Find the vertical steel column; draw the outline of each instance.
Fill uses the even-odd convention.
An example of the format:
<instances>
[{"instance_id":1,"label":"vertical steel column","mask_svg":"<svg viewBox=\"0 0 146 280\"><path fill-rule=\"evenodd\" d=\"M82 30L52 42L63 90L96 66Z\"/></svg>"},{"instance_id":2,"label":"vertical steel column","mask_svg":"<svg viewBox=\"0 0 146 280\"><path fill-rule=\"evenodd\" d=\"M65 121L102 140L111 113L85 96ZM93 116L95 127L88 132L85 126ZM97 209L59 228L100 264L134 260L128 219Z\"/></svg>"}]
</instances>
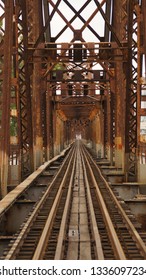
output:
<instances>
[{"instance_id":1,"label":"vertical steel column","mask_svg":"<svg viewBox=\"0 0 146 280\"><path fill-rule=\"evenodd\" d=\"M146 10L146 1L144 0L142 0L142 16L143 16L142 20L143 18L142 23L143 29L141 26L142 30L141 31L143 35L143 52L145 55L146 57L146 22L145 18ZM145 68L146 66L146 61L145 63Z\"/></svg>"},{"instance_id":2,"label":"vertical steel column","mask_svg":"<svg viewBox=\"0 0 146 280\"><path fill-rule=\"evenodd\" d=\"M105 92L104 111L104 157L106 157L112 164L113 160L113 153L112 136L112 127L113 125L111 115L111 98L110 89L109 89ZM112 11L113 0L108 0L110 1L106 1L106 9L105 11L106 17L109 23L110 23L111 19L111 15ZM105 42L109 42L110 40L110 31L107 24L105 22L104 33L104 38Z\"/></svg>"},{"instance_id":3,"label":"vertical steel column","mask_svg":"<svg viewBox=\"0 0 146 280\"><path fill-rule=\"evenodd\" d=\"M18 15L19 29L18 51L19 79L19 96L20 118L20 131L21 165L21 180L25 179L33 170L33 164L32 135L32 130L31 95L31 84L32 66L28 64L29 59L28 50L28 44L31 39L31 29L32 24L30 23L31 13L32 10L28 2L28 1L23 0L21 1L17 2L18 8L20 11Z\"/></svg>"},{"instance_id":4,"label":"vertical steel column","mask_svg":"<svg viewBox=\"0 0 146 280\"><path fill-rule=\"evenodd\" d=\"M19 76L19 54L21 37L20 29L21 31L20 24L21 10L19 4L18 6L18 1L15 1L14 5L13 16L13 43L12 64L12 68L11 72L12 77L11 82L11 94L10 115L10 147L9 168L8 185L14 186L21 182L21 166L20 133L20 108L19 95L20 91Z\"/></svg>"},{"instance_id":5,"label":"vertical steel column","mask_svg":"<svg viewBox=\"0 0 146 280\"><path fill-rule=\"evenodd\" d=\"M50 83L48 83L47 86L48 87L46 95L46 121L47 137L47 158L48 160L52 158L54 155L53 145L54 143L53 126L53 112L54 108L52 98L52 90L50 90Z\"/></svg>"},{"instance_id":6,"label":"vertical steel column","mask_svg":"<svg viewBox=\"0 0 146 280\"><path fill-rule=\"evenodd\" d=\"M140 16L138 16L138 21L140 21L138 31L138 41L137 39L138 45L138 49L140 49L138 57L138 61L139 59L141 61L137 63L142 67L139 67L140 75L140 86L139 84L140 89L140 93L138 96L138 105L137 103L138 109L138 119L137 126L138 130L137 131L138 151L138 161L137 159L138 165L138 176L137 180L140 182L145 182L146 180L146 167L145 163L146 157L146 143L145 141L146 137L144 131L143 132L142 127L145 123L146 113L146 106L143 104L146 104L146 97L145 93L146 87L146 22L145 18L146 12L146 1L142 0L140 7L139 5L140 12Z\"/></svg>"},{"instance_id":7,"label":"vertical steel column","mask_svg":"<svg viewBox=\"0 0 146 280\"><path fill-rule=\"evenodd\" d=\"M54 124L53 119L53 113L54 107L53 98L52 94L53 90L51 87L51 83L49 82L47 82L46 87L47 85L46 92L46 146L47 160L51 159L54 155L54 150L53 146L54 146L53 128ZM47 0L43 0L43 4L44 20L46 28L45 31L45 35L46 41L48 44L51 40L51 28L50 23L51 19L49 18L50 16L50 12L49 1ZM51 62L48 59L46 66L46 68L49 67ZM48 80L50 76L50 72L48 75Z\"/></svg>"},{"instance_id":8,"label":"vertical steel column","mask_svg":"<svg viewBox=\"0 0 146 280\"><path fill-rule=\"evenodd\" d=\"M112 130L114 125L112 117L112 112L113 114L112 107L112 93L109 88L106 93L105 99L106 97L105 103L105 107L106 113L104 117L106 122L105 124L107 132L107 138L105 138L105 156L111 163L112 165L113 161L113 135Z\"/></svg>"},{"instance_id":9,"label":"vertical steel column","mask_svg":"<svg viewBox=\"0 0 146 280\"><path fill-rule=\"evenodd\" d=\"M138 1L130 0L127 2L128 6L128 57L127 70L126 101L126 115L125 124L126 128L125 133L125 160L126 180L137 180L137 143L138 113L139 108L138 107L138 103L140 92L139 81L140 83L140 60L139 58L140 52L138 40L139 21L138 18L140 17L139 10L138 5L139 7Z\"/></svg>"},{"instance_id":10,"label":"vertical steel column","mask_svg":"<svg viewBox=\"0 0 146 280\"><path fill-rule=\"evenodd\" d=\"M67 148L66 147L68 144L67 129L67 120L65 120L64 123L63 136L64 134L63 143L63 148Z\"/></svg>"},{"instance_id":11,"label":"vertical steel column","mask_svg":"<svg viewBox=\"0 0 146 280\"><path fill-rule=\"evenodd\" d=\"M10 141L10 109L11 87L11 78L12 56L12 52L13 34L12 29L13 31L13 8L14 8L12 0L6 0L5 3L5 26L4 47L3 75L2 96L2 108L1 129L1 145L0 150L1 172L1 196L4 197L7 193L8 170L9 157Z\"/></svg>"},{"instance_id":12,"label":"vertical steel column","mask_svg":"<svg viewBox=\"0 0 146 280\"><path fill-rule=\"evenodd\" d=\"M116 105L115 99L116 101L115 94L115 81L113 78L110 83L110 100L111 98L110 103L110 109L111 115L110 113L111 123L111 164L115 164L115 110L116 106L115 103Z\"/></svg>"},{"instance_id":13,"label":"vertical steel column","mask_svg":"<svg viewBox=\"0 0 146 280\"><path fill-rule=\"evenodd\" d=\"M43 6L44 12L44 16L45 24L48 20L49 16L49 7L48 0L43 0ZM45 34L46 40L46 42L50 42L51 40L51 29L50 22L47 26Z\"/></svg>"},{"instance_id":14,"label":"vertical steel column","mask_svg":"<svg viewBox=\"0 0 146 280\"><path fill-rule=\"evenodd\" d=\"M137 140L136 155L138 152L138 147L140 144L140 127L141 109L141 84L140 80L142 76L142 40L142 36L143 32L142 27L142 7L141 9L140 5L135 5L135 9L137 21Z\"/></svg>"},{"instance_id":15,"label":"vertical steel column","mask_svg":"<svg viewBox=\"0 0 146 280\"><path fill-rule=\"evenodd\" d=\"M47 117L46 119L47 112L46 91L46 86L47 86L45 82L44 84L44 90L43 90L41 95L42 95L41 101L42 105L41 107L42 109L42 121L43 127L42 125L43 141L43 161L47 161L48 160L47 157Z\"/></svg>"},{"instance_id":16,"label":"vertical steel column","mask_svg":"<svg viewBox=\"0 0 146 280\"><path fill-rule=\"evenodd\" d=\"M116 120L115 127L115 164L117 168L122 168L124 171L124 167L125 139L125 97L126 93L125 74L123 64L123 54L119 47L114 51L115 57L115 91L116 95L115 122ZM121 43L124 39L126 34L125 27L123 19L124 15L123 4L123 0L119 0L121 1L114 1L113 12L113 25L114 29L118 35L118 37Z\"/></svg>"},{"instance_id":17,"label":"vertical steel column","mask_svg":"<svg viewBox=\"0 0 146 280\"><path fill-rule=\"evenodd\" d=\"M42 96L40 96L44 93L42 91L41 74L42 68L41 50L39 49L43 48L43 47L42 43L38 43L38 50L36 49L33 54L33 64L32 85L32 113L33 135L33 148L34 166L34 170L40 166L43 162L43 142L42 121ZM32 1L33 13L32 17L33 21L32 23L33 25L32 30L33 42L36 42L39 36L42 29L43 24L42 19L42 10L41 1L35 0Z\"/></svg>"},{"instance_id":18,"label":"vertical steel column","mask_svg":"<svg viewBox=\"0 0 146 280\"><path fill-rule=\"evenodd\" d=\"M57 130L56 124L57 118L55 105L55 101L53 100L54 105L53 108L53 113L52 111L53 115L53 146L54 144L53 151L54 151L53 154L54 152L53 156L56 156L57 154L57 137L56 128Z\"/></svg>"},{"instance_id":19,"label":"vertical steel column","mask_svg":"<svg viewBox=\"0 0 146 280\"><path fill-rule=\"evenodd\" d=\"M109 153L110 149L109 144L109 131L110 119L108 119L109 115L109 100L107 94L105 94L105 99L103 104L104 118L104 143L103 141L104 149L104 157L109 159Z\"/></svg>"},{"instance_id":20,"label":"vertical steel column","mask_svg":"<svg viewBox=\"0 0 146 280\"><path fill-rule=\"evenodd\" d=\"M116 99L116 103L115 118L116 122L115 131L115 164L117 168L122 168L124 171L124 160L125 146L124 148L125 140L125 81L123 71L122 61L120 62L116 62L115 71L116 77L115 75L116 83L116 96L115 94Z\"/></svg>"},{"instance_id":21,"label":"vertical steel column","mask_svg":"<svg viewBox=\"0 0 146 280\"><path fill-rule=\"evenodd\" d=\"M109 23L110 23L111 14L112 8L113 7L111 7L113 3L112 4L113 0L109 0L107 1L106 2L106 10L105 14L106 12L106 17ZM105 42L109 42L110 40L109 36L110 38L110 34L109 29L106 23L105 25L105 33L104 31L105 35L104 33Z\"/></svg>"},{"instance_id":22,"label":"vertical steel column","mask_svg":"<svg viewBox=\"0 0 146 280\"><path fill-rule=\"evenodd\" d=\"M66 142L68 146L69 144L69 130L70 126L69 125L69 121L67 119L66 124Z\"/></svg>"}]
</instances>

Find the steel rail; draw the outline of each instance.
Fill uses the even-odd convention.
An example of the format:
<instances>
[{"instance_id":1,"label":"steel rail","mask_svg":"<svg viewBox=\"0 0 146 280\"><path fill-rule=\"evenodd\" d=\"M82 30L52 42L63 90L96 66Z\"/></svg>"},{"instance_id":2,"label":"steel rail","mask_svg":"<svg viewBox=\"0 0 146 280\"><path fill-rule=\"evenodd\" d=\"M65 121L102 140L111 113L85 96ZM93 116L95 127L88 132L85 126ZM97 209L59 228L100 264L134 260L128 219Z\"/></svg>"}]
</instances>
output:
<instances>
[{"instance_id":1,"label":"steel rail","mask_svg":"<svg viewBox=\"0 0 146 280\"><path fill-rule=\"evenodd\" d=\"M63 191L64 186L66 181L66 179L68 176L69 169L71 168L72 161L73 159L73 157L75 162L74 153L72 153L68 166L64 175L63 179L59 188L59 190L55 198L53 205L49 214L43 230L38 243L36 249L32 258L32 260L38 260L43 259L43 255L45 254L45 249L47 245L47 240L48 242L50 232L52 228L53 221L56 215L57 208L59 204L60 198ZM75 165L74 166L75 168Z\"/></svg>"},{"instance_id":2,"label":"steel rail","mask_svg":"<svg viewBox=\"0 0 146 280\"><path fill-rule=\"evenodd\" d=\"M60 260L62 259L63 251L63 243L65 235L65 230L67 225L67 221L69 210L71 198L73 185L75 171L76 165L77 155L76 153L76 157L73 163L72 172L68 188L68 192L67 197L63 214L61 224L59 233L58 237L58 241L55 254L54 260Z\"/></svg>"},{"instance_id":3,"label":"steel rail","mask_svg":"<svg viewBox=\"0 0 146 280\"><path fill-rule=\"evenodd\" d=\"M58 155L46 162L42 165L30 175L22 182L18 185L15 188L15 189L8 193L0 202L0 217L14 204L22 193L27 190L30 186L43 172L47 168L54 162L60 158L60 157L65 155L65 152L69 150L71 146L70 144L69 148L65 149L60 155Z\"/></svg>"},{"instance_id":4,"label":"steel rail","mask_svg":"<svg viewBox=\"0 0 146 280\"><path fill-rule=\"evenodd\" d=\"M146 260L146 246L144 242L136 229L123 209L115 196L113 192L109 186L107 182L103 176L100 170L99 171L100 175L102 176L105 183L106 184L109 191L114 201L117 206L120 213L121 213L122 217L125 221L132 236L137 243L137 246L140 250L142 254L145 258Z\"/></svg>"},{"instance_id":5,"label":"steel rail","mask_svg":"<svg viewBox=\"0 0 146 280\"><path fill-rule=\"evenodd\" d=\"M137 244L137 246L140 250L145 259L146 259L146 246L144 242L136 229L132 223L129 218L120 204L118 200L114 194L108 183L102 174L100 169L95 162L87 150L88 156L89 154L90 159L98 171L100 176L104 182L111 195L111 196L117 207L117 209L121 215L127 226L132 237L133 237Z\"/></svg>"},{"instance_id":6,"label":"steel rail","mask_svg":"<svg viewBox=\"0 0 146 280\"><path fill-rule=\"evenodd\" d=\"M91 223L92 233L94 238L95 246L95 254L98 260L104 260L104 255L102 247L101 240L97 224L94 210L91 196L89 180L88 179L86 171L85 163L83 159L83 154L81 154L83 170L84 174L84 178L87 192L87 198L88 204L90 215Z\"/></svg>"},{"instance_id":7,"label":"steel rail","mask_svg":"<svg viewBox=\"0 0 146 280\"><path fill-rule=\"evenodd\" d=\"M98 185L95 178L94 174L92 170L88 159L85 153L85 150L83 150L84 158L86 161L87 167L88 165L88 171L89 169L92 178L93 184L96 189L97 196L98 200L105 223L109 233L109 237L111 241L112 246L116 255L116 258L120 260L126 260L126 257L120 242L116 232L110 216L107 208L105 203Z\"/></svg>"},{"instance_id":8,"label":"steel rail","mask_svg":"<svg viewBox=\"0 0 146 280\"><path fill-rule=\"evenodd\" d=\"M20 232L19 235L14 242L12 246L5 257L5 260L8 260L15 259L16 252L18 251L21 245L22 243L23 245L23 241L35 219L40 208L41 208L51 189L57 179L58 175L62 173L64 166L72 153L72 152L74 149L74 147L72 147L66 157L63 163L58 171L55 175L47 190L46 191L39 202L36 206L32 213L23 227ZM44 170L43 168L42 173Z\"/></svg>"}]
</instances>

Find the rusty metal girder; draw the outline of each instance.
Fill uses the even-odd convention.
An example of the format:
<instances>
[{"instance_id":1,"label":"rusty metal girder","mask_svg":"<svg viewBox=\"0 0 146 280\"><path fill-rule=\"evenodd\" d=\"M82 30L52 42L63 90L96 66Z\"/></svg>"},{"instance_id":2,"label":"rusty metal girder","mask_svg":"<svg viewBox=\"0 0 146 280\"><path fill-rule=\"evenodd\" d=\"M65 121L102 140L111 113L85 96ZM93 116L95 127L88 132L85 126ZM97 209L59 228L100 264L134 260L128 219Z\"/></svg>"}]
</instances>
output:
<instances>
[{"instance_id":1,"label":"rusty metal girder","mask_svg":"<svg viewBox=\"0 0 146 280\"><path fill-rule=\"evenodd\" d=\"M40 166L43 162L43 133L45 137L45 130L43 130L43 117L45 109L43 102L46 99L42 97L45 93L44 85L42 82L41 76L42 70L42 60L40 56L40 50L36 49L34 53L38 58L35 62L33 66L32 79L31 83L32 85L32 97L31 95L32 103L32 116L33 138L33 149L34 165L34 169L35 169ZM33 12L33 16L31 24L33 25L32 31L33 35L33 42L31 43L35 43L43 27L42 9L41 2L39 1L33 1L32 6ZM39 48L44 48L44 39L43 37L41 41L39 44Z\"/></svg>"},{"instance_id":2,"label":"rusty metal girder","mask_svg":"<svg viewBox=\"0 0 146 280\"><path fill-rule=\"evenodd\" d=\"M125 128L126 126L125 133L125 145L126 161L127 179L132 178L136 181L137 173L137 150L138 146L137 135L138 122L139 108L139 104L138 99L140 95L140 83L139 85L141 69L140 54L140 45L138 41L140 40L139 34L140 28L140 7L137 3L135 6L135 1L129 1L128 10L128 47L129 51L128 56L127 70L126 103L126 109Z\"/></svg>"},{"instance_id":3,"label":"rusty metal girder","mask_svg":"<svg viewBox=\"0 0 146 280\"><path fill-rule=\"evenodd\" d=\"M69 22L71 23L78 17L85 25L86 21L81 15L82 11L86 8L91 1L91 0L86 1L81 8L77 11L69 1L65 0L64 1L68 6L74 13L75 14ZM89 25L91 24L88 24L87 27L97 38L97 39L101 40L101 38L97 32ZM67 28L68 26L66 25L60 32L56 37L56 40L60 37Z\"/></svg>"},{"instance_id":4,"label":"rusty metal girder","mask_svg":"<svg viewBox=\"0 0 146 280\"><path fill-rule=\"evenodd\" d=\"M86 3L77 11L70 2L66 0L63 1L71 10L75 15L72 17L70 21L69 21L64 17L63 13L59 8L60 0L55 3L53 1L49 0L48 1L48 11L52 9L49 8L53 8L52 12L48 15L48 20L45 15L45 25L38 37L34 45L35 49L38 45L38 44L46 32L48 26L50 31L51 20L52 22L53 17L55 14L59 14L60 18L64 21L65 25L65 27L55 36L54 41L55 43L68 27L69 28L71 29L74 35L73 39L70 41L73 42L78 39L83 42L86 41L82 37L82 32L87 28L96 36L99 41L103 41L103 36L102 39L96 31L96 29L93 29L90 25L90 23L99 11L99 8L102 9L102 7L106 2L106 0L101 1L101 2L89 18L90 19L86 20L81 16L81 12L86 8L91 1L86 1ZM75 30L72 24L72 23L76 18L80 18L80 19L83 23L83 27L79 30ZM100 63L103 68L105 67L104 63L102 63L99 59L98 63ZM44 1L44 9L45 7L45 10L47 5L45 0ZM47 37L51 39L50 35L46 34L45 37ZM111 6L108 6L107 11L110 9L111 11ZM107 20L106 24L109 24L108 20L106 19ZM106 66L106 70L108 71L108 69ZM114 30L111 31L114 33ZM112 28L111 26L110 24L110 28Z\"/></svg>"},{"instance_id":5,"label":"rusty metal girder","mask_svg":"<svg viewBox=\"0 0 146 280\"><path fill-rule=\"evenodd\" d=\"M101 14L105 21L105 23L108 27L109 29L112 33L114 41L116 42L119 47L120 47L122 46L121 41L118 37L117 34L119 33L115 32L115 31L113 27L110 23L107 17L106 16L106 15L103 10L100 3L98 2L100 1L95 0L94 1L96 4Z\"/></svg>"},{"instance_id":6,"label":"rusty metal girder","mask_svg":"<svg viewBox=\"0 0 146 280\"><path fill-rule=\"evenodd\" d=\"M107 136L109 148L110 156L113 160L117 168L122 168L123 170L124 164L123 160L124 156L124 146L125 138L124 140L125 124L125 93L126 95L125 85L126 77L125 72L124 63L126 63L126 59L120 55L121 49L119 48L112 49L115 59L111 64L111 69L114 73L113 77L110 78L110 90L111 94L110 105L108 109L111 113L110 112L109 132L107 131L108 135ZM126 36L125 34L126 30L125 21L122 20L125 16L125 11L123 8L123 0L117 1L113 1L112 27L115 33L118 34L118 38L121 44L127 48L127 42L123 40ZM118 44L116 38L112 32L111 37L112 43ZM106 135L106 130L105 133Z\"/></svg>"},{"instance_id":7,"label":"rusty metal girder","mask_svg":"<svg viewBox=\"0 0 146 280\"><path fill-rule=\"evenodd\" d=\"M38 51L40 51L40 56L43 60L44 65L43 72L43 76L46 77L48 73L52 71L55 65L60 63L65 68L76 70L80 68L80 69L89 71L94 66L99 63L102 67L108 74L109 76L113 76L112 72L110 71L109 64L113 63L116 60L123 60L123 62L127 62L127 47L124 42L121 42L122 46L120 50L114 42L109 43L105 42L91 43L86 42L82 43L55 43L50 42L45 44L45 48L41 49L37 48ZM38 56L36 53L36 48L30 46L28 49L29 58L28 62L32 65L34 63L38 61Z\"/></svg>"},{"instance_id":8,"label":"rusty metal girder","mask_svg":"<svg viewBox=\"0 0 146 280\"><path fill-rule=\"evenodd\" d=\"M1 185L1 196L3 197L7 194L8 172L9 157L10 149L10 112L11 92L12 88L11 83L11 77L12 57L13 35L12 31L13 29L13 1L7 0L6 1L4 7L3 5L4 11L3 17L5 20L5 26L3 41L1 46L2 54L2 59L3 63L2 68L2 73L1 90L2 88L1 97L1 128L0 155L0 167L1 175L0 173Z\"/></svg>"},{"instance_id":9,"label":"rusty metal girder","mask_svg":"<svg viewBox=\"0 0 146 280\"><path fill-rule=\"evenodd\" d=\"M18 6L19 12L17 15L17 25L19 22L18 43L18 55L19 55L17 63L18 63L19 71L18 83L20 88L19 93L20 118L20 132L21 160L21 164L22 168L21 177L23 179L27 177L31 173L33 169L32 143L33 142L32 135L32 125L31 102L31 92L30 81L31 83L30 77L32 73L32 70L27 63L27 57L28 59L27 50L28 44L32 37L32 28L29 20L32 16L31 5L28 9L27 2L23 0ZM27 9L30 10L27 15ZM29 34L27 33L29 29ZM27 27L30 26L30 28Z\"/></svg>"},{"instance_id":10,"label":"rusty metal girder","mask_svg":"<svg viewBox=\"0 0 146 280\"><path fill-rule=\"evenodd\" d=\"M113 0L108 0L110 1L107 1L106 5L105 14L106 18L109 23L112 23L110 22L111 20L111 9L113 2L112 4ZM105 24L104 31L104 36L105 42L109 42L110 38L110 30L107 25L108 24Z\"/></svg>"},{"instance_id":11,"label":"rusty metal girder","mask_svg":"<svg viewBox=\"0 0 146 280\"><path fill-rule=\"evenodd\" d=\"M115 119L112 117L116 115L114 113L113 98L113 94L110 90L110 87L106 92L104 100L103 99L104 117L104 154L105 158L107 158L113 165L113 159L114 155L113 152L114 146L113 142L115 138Z\"/></svg>"}]
</instances>

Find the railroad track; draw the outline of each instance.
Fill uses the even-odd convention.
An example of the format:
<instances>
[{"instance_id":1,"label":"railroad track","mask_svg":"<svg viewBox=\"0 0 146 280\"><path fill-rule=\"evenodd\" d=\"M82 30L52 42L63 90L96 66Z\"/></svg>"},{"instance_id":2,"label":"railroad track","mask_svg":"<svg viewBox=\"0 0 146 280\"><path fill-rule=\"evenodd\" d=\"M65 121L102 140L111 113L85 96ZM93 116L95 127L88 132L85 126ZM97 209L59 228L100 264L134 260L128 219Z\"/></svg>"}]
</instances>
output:
<instances>
[{"instance_id":1,"label":"railroad track","mask_svg":"<svg viewBox=\"0 0 146 280\"><path fill-rule=\"evenodd\" d=\"M113 254L115 259L146 259L146 232L144 232L139 224L131 213L126 205L123 200L117 198L116 192L113 192L102 173L89 153L86 153L84 149L84 159L89 168L87 172L90 172L91 180L93 179L95 191L96 192L92 194L92 198L97 197L98 201L98 207L96 201L94 202L95 208L95 214L97 213L98 217L97 222L103 218L100 222L99 231L101 227L102 229L100 236L103 241L102 242L106 259L113 259ZM99 209L100 208L101 213L99 216ZM101 195L102 199L99 199Z\"/></svg>"},{"instance_id":2,"label":"railroad track","mask_svg":"<svg viewBox=\"0 0 146 280\"><path fill-rule=\"evenodd\" d=\"M39 202L35 206L32 210L16 235L13 241L5 251L3 259L31 259L35 260L44 259L50 260L51 259L98 259L102 260L107 259L134 259L146 259L146 234L131 213L126 205L118 196L116 192L112 190L95 162L89 153L81 143L77 141L68 154L57 174L52 181Z\"/></svg>"}]
</instances>

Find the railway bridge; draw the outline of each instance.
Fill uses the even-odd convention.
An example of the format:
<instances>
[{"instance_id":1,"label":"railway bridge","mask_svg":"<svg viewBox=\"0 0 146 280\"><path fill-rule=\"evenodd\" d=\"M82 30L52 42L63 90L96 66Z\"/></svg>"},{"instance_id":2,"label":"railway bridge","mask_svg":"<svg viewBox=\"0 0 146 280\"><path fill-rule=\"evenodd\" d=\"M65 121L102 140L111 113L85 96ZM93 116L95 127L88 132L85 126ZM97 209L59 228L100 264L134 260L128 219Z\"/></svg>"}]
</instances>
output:
<instances>
[{"instance_id":1,"label":"railway bridge","mask_svg":"<svg viewBox=\"0 0 146 280\"><path fill-rule=\"evenodd\" d=\"M0 0L0 259L7 259L122 259L146 259L146 75L146 0L80 0L76 1L66 0Z\"/></svg>"}]
</instances>

